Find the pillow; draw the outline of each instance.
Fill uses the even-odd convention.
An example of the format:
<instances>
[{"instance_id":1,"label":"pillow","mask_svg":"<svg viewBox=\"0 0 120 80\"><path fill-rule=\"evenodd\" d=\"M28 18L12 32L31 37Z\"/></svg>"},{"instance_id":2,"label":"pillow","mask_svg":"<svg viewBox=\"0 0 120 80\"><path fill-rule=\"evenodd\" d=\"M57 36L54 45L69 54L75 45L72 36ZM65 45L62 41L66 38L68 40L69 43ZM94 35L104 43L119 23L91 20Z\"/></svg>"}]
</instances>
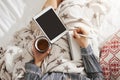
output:
<instances>
[{"instance_id":1,"label":"pillow","mask_svg":"<svg viewBox=\"0 0 120 80\"><path fill-rule=\"evenodd\" d=\"M106 41L104 45L101 49L101 53L100 62L103 72L105 79L106 80L120 80L120 30L112 36L108 41Z\"/></svg>"}]
</instances>

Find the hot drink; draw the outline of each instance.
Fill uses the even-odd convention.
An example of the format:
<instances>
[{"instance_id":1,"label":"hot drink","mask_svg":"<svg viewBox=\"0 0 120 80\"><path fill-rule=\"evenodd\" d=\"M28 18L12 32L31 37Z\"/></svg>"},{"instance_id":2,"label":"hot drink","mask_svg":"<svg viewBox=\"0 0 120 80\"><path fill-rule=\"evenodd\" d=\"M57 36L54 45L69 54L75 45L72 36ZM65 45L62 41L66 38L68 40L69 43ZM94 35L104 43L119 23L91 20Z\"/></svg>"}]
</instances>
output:
<instances>
[{"instance_id":1,"label":"hot drink","mask_svg":"<svg viewBox=\"0 0 120 80\"><path fill-rule=\"evenodd\" d=\"M48 47L48 43L45 39L41 39L40 41L39 39L37 46L40 50L44 50L48 48L49 46Z\"/></svg>"},{"instance_id":2,"label":"hot drink","mask_svg":"<svg viewBox=\"0 0 120 80\"><path fill-rule=\"evenodd\" d=\"M40 53L44 53L45 52L49 49L50 45L50 44L47 39L46 37L42 36L38 38L37 38L35 42L35 47Z\"/></svg>"}]
</instances>

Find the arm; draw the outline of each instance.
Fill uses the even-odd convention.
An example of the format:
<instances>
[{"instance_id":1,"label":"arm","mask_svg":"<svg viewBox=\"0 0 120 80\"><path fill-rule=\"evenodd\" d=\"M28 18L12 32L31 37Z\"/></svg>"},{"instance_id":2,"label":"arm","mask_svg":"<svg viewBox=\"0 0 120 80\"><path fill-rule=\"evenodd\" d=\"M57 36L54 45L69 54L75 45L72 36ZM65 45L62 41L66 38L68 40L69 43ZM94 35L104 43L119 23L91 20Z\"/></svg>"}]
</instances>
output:
<instances>
[{"instance_id":1,"label":"arm","mask_svg":"<svg viewBox=\"0 0 120 80\"><path fill-rule=\"evenodd\" d=\"M74 30L74 37L80 46L81 48L81 53L82 57L85 70L89 78L91 78L93 80L103 80L102 70L98 62L93 53L93 51L91 47L88 42L88 39L85 37L79 35L79 34L88 35L88 32L86 31L82 28L77 28L79 29Z\"/></svg>"},{"instance_id":2,"label":"arm","mask_svg":"<svg viewBox=\"0 0 120 80\"><path fill-rule=\"evenodd\" d=\"M49 54L50 50L51 49L47 49L49 50L44 53L40 53L36 50L34 46L35 42L34 43L32 49L33 54L34 56L34 60L30 62L25 64L25 68L26 72L24 76L24 79L27 80L41 80L41 76L42 78L41 73L42 75L40 67L45 57Z\"/></svg>"},{"instance_id":3,"label":"arm","mask_svg":"<svg viewBox=\"0 0 120 80\"><path fill-rule=\"evenodd\" d=\"M102 70L98 62L93 53L93 51L90 45L89 44L87 48L81 48L81 52L84 66L86 72L89 78L91 78L93 80L98 80L96 79L103 80Z\"/></svg>"},{"instance_id":4,"label":"arm","mask_svg":"<svg viewBox=\"0 0 120 80\"><path fill-rule=\"evenodd\" d=\"M51 6L55 9L57 9L58 5L63 1L61 0L47 0L44 5L43 8L43 9L49 6Z\"/></svg>"},{"instance_id":5,"label":"arm","mask_svg":"<svg viewBox=\"0 0 120 80\"><path fill-rule=\"evenodd\" d=\"M33 65L33 61L30 62L25 64L25 69L26 71L24 77L25 80L40 80L41 76L41 69L34 64Z\"/></svg>"}]
</instances>

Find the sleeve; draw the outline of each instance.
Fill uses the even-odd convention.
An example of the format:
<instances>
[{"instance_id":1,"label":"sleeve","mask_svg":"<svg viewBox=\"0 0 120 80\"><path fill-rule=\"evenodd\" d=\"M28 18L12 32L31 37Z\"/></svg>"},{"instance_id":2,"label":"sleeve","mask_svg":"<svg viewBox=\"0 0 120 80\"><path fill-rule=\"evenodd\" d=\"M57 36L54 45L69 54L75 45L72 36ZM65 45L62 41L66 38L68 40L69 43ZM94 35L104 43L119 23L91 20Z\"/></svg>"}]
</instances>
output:
<instances>
[{"instance_id":1,"label":"sleeve","mask_svg":"<svg viewBox=\"0 0 120 80\"><path fill-rule=\"evenodd\" d=\"M47 73L43 75L42 76L41 69L34 64L30 62L28 63L26 63L25 66L26 74L25 72L24 79L22 80L55 80L60 79L58 80L63 80L63 79L65 75L62 73L58 73L54 72L50 73Z\"/></svg>"},{"instance_id":2,"label":"sleeve","mask_svg":"<svg viewBox=\"0 0 120 80\"><path fill-rule=\"evenodd\" d=\"M32 63L30 62L25 64L25 69L26 71L24 77L25 80L40 80L41 76L41 69Z\"/></svg>"},{"instance_id":3,"label":"sleeve","mask_svg":"<svg viewBox=\"0 0 120 80\"><path fill-rule=\"evenodd\" d=\"M91 78L93 80L103 80L102 70L99 63L98 62L93 53L93 51L90 45L86 48L81 48L81 51L83 62L85 69L86 72L89 78Z\"/></svg>"}]
</instances>

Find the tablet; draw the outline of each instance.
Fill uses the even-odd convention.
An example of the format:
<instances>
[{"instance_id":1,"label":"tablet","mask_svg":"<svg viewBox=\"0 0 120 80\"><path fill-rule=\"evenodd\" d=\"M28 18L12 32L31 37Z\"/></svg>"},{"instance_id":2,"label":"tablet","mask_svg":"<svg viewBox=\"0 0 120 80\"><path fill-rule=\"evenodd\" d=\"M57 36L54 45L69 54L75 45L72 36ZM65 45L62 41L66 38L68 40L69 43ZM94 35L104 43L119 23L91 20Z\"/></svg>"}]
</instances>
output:
<instances>
[{"instance_id":1,"label":"tablet","mask_svg":"<svg viewBox=\"0 0 120 80\"><path fill-rule=\"evenodd\" d=\"M51 43L54 43L56 41L65 34L67 33L67 30L65 26L62 22L58 16L55 12L53 8L52 7L48 7L42 11L37 15L34 17L33 18L34 20L38 25L48 39Z\"/></svg>"}]
</instances>

